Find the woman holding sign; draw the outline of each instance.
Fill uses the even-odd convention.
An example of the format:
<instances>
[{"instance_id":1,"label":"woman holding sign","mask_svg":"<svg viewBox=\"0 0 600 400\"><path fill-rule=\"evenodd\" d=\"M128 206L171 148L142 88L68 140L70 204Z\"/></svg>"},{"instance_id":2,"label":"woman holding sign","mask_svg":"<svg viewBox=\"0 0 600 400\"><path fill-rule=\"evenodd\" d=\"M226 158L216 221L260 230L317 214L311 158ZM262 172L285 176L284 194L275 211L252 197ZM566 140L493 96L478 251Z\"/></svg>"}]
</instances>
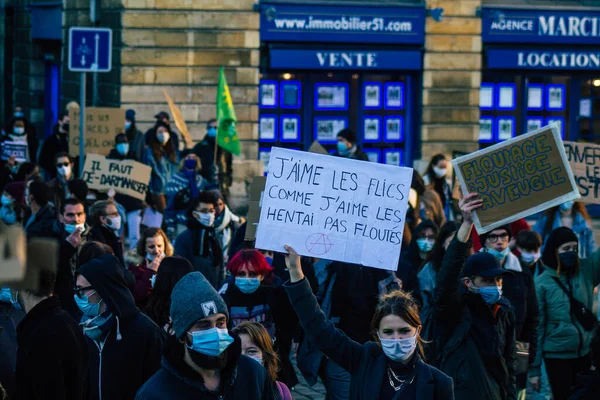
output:
<instances>
[{"instance_id":1,"label":"woman holding sign","mask_svg":"<svg viewBox=\"0 0 600 400\"><path fill-rule=\"evenodd\" d=\"M308 282L305 278L300 263L300 258L293 248L286 246L289 256L285 259L290 273L290 281L285 287L293 307L307 336L324 354L351 374L351 399L384 399L388 400L421 399L454 399L453 382L447 375L423 362L422 341L420 337L421 324L416 303L410 295L401 291L396 291L382 297L373 317L371 326L374 342L368 342L362 345L351 340L339 330L327 318L320 308Z\"/></svg>"},{"instance_id":2,"label":"woman holding sign","mask_svg":"<svg viewBox=\"0 0 600 400\"><path fill-rule=\"evenodd\" d=\"M179 155L178 150L171 139L171 134L169 126L163 122L157 122L156 126L150 131L150 141L149 146L145 151L143 159L143 163L152 168L149 190L152 195L153 204L158 212L163 213L167 205L165 193L167 184L178 171Z\"/></svg>"}]
</instances>

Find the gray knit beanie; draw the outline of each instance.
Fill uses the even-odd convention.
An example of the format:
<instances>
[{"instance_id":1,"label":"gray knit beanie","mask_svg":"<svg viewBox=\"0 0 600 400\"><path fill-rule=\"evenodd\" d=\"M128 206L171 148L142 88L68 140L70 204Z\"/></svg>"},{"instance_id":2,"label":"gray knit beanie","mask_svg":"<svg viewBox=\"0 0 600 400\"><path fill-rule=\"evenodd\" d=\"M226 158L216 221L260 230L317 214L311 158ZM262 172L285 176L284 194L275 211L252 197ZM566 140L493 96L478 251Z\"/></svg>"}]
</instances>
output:
<instances>
[{"instance_id":1,"label":"gray knit beanie","mask_svg":"<svg viewBox=\"0 0 600 400\"><path fill-rule=\"evenodd\" d=\"M229 319L228 309L224 301L218 293L199 271L186 274L177 284L172 291L170 312L173 323L173 329L178 339L181 338L190 327L199 320L221 313L225 315Z\"/></svg>"}]
</instances>

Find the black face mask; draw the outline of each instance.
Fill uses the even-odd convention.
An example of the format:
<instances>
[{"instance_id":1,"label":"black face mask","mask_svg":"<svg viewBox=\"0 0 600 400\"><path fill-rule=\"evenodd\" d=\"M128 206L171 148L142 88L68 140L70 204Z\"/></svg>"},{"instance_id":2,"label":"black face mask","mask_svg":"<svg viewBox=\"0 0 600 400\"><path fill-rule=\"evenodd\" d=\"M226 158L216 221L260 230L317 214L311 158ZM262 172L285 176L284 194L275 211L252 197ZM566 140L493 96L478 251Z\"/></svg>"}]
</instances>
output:
<instances>
[{"instance_id":1,"label":"black face mask","mask_svg":"<svg viewBox=\"0 0 600 400\"><path fill-rule=\"evenodd\" d=\"M577 265L578 261L578 253L574 251L568 251L559 254L559 258L561 267L561 269L564 269L566 271L570 271Z\"/></svg>"},{"instance_id":2,"label":"black face mask","mask_svg":"<svg viewBox=\"0 0 600 400\"><path fill-rule=\"evenodd\" d=\"M200 368L208 370L223 370L227 363L227 357L228 351L226 350L217 357L208 356L192 350L188 348L191 360L195 364Z\"/></svg>"}]
</instances>

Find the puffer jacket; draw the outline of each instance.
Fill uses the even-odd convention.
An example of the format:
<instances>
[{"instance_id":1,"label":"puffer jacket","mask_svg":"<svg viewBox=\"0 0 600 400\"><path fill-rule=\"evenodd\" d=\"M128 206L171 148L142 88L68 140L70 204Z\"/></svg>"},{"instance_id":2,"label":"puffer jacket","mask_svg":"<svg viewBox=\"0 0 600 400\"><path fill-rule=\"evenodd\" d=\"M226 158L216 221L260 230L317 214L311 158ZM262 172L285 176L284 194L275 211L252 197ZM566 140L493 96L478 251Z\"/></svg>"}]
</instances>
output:
<instances>
[{"instance_id":1,"label":"puffer jacket","mask_svg":"<svg viewBox=\"0 0 600 400\"><path fill-rule=\"evenodd\" d=\"M535 283L540 314L540 321L538 327L538 344L536 358L534 365L539 368L542 358L563 359L573 359L585 356L590 352L590 342L592 338L592 331L585 331L571 311L569 298L553 278L557 277L567 288L572 288L574 297L585 305L588 309L592 310L594 289L600 282L600 250L596 250L589 258L580 259L578 274L569 279L564 275L557 276L557 271L547 267L542 274L537 277Z\"/></svg>"}]
</instances>

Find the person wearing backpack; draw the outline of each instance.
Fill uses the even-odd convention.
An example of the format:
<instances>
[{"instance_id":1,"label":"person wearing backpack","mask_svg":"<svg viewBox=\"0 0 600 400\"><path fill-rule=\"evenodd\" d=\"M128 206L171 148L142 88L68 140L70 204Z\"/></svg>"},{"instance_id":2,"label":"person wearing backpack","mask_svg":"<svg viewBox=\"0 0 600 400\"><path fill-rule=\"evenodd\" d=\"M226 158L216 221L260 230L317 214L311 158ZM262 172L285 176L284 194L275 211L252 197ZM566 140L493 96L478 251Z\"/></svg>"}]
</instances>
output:
<instances>
[{"instance_id":1,"label":"person wearing backpack","mask_svg":"<svg viewBox=\"0 0 600 400\"><path fill-rule=\"evenodd\" d=\"M592 311L594 289L600 282L600 251L596 250L589 258L579 259L579 243L577 235L570 228L560 227L551 232L546 242L541 258L547 269L537 278L535 283L540 314L540 322L538 328L538 344L536 358L533 366L539 368L543 357L555 400L566 400L571 392L571 387L576 384L577 374L589 370L591 366L590 344L593 332L598 323Z\"/></svg>"}]
</instances>

